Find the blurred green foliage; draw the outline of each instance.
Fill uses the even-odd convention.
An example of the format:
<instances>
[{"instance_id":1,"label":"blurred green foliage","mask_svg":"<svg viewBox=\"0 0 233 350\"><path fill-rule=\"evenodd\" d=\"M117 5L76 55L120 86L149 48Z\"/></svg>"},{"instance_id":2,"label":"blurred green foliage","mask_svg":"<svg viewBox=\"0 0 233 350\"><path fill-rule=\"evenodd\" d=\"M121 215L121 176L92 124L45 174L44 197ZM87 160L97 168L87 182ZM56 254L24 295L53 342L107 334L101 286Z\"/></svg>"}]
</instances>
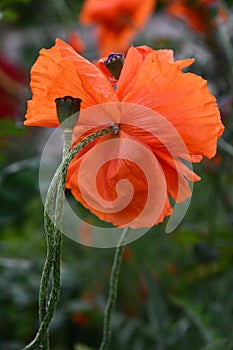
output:
<instances>
[{"instance_id":1,"label":"blurred green foliage","mask_svg":"<svg viewBox=\"0 0 233 350\"><path fill-rule=\"evenodd\" d=\"M182 223L172 234L164 234L166 222L152 229L142 238L129 245L125 250L116 309L113 320L113 330L112 349L151 350L233 350L233 269L233 200L233 120L232 97L233 85L229 70L229 61L218 34L215 30L207 39L192 33L192 41L182 33L185 44L168 36L154 39L153 47L169 46L176 49L177 56L184 55L185 50L198 53L197 46L208 59L194 63L192 70L208 79L218 101L226 129L223 142L219 144L218 155L214 160L204 161L199 165L195 165L195 170L203 179L195 184L191 205ZM1 119L0 124L1 149L0 164L0 291L0 348L6 350L18 350L32 339L37 329L38 297L39 283L46 252L45 239L43 231L43 207L38 188L38 175L41 141L44 134L42 130L19 127L15 120ZM96 249L82 246L64 237L62 265L62 289L57 311L51 327L51 342L53 350L80 350L97 349L101 339L103 311L105 306L110 272L114 249ZM59 34L53 26L60 26L60 29L78 27L77 15L83 1L66 0L49 1L19 0L0 1L1 22L0 27L4 29L4 36L9 31L26 29L20 48L19 60L28 71L40 48L51 44ZM25 39L33 29L41 33L29 42ZM80 215L89 215L84 208L77 206ZM165 5L160 1L159 11L163 11ZM229 15L233 16L231 7ZM233 3L228 1L228 7Z\"/></svg>"}]
</instances>

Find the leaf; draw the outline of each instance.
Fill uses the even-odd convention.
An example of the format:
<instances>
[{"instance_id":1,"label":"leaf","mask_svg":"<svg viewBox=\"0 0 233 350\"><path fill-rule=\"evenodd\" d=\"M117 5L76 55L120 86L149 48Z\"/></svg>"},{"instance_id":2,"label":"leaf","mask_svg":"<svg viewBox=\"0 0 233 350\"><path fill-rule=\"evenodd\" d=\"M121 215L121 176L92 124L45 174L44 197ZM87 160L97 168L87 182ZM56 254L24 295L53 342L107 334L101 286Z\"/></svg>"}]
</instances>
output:
<instances>
[{"instance_id":1,"label":"leaf","mask_svg":"<svg viewBox=\"0 0 233 350\"><path fill-rule=\"evenodd\" d=\"M209 326L203 316L202 312L196 307L195 307L190 303L188 301L181 298L171 298L171 301L183 310L196 327L197 328L205 343L208 344L212 341L212 334L210 330L209 331Z\"/></svg>"},{"instance_id":2,"label":"leaf","mask_svg":"<svg viewBox=\"0 0 233 350\"><path fill-rule=\"evenodd\" d=\"M14 21L18 19L18 15L16 11L10 9L6 9L2 11L2 16L4 20L10 21Z\"/></svg>"},{"instance_id":3,"label":"leaf","mask_svg":"<svg viewBox=\"0 0 233 350\"><path fill-rule=\"evenodd\" d=\"M161 348L165 348L168 337L168 324L169 316L167 306L158 283L155 282L152 277L151 274L145 273L145 280L148 287L151 298L148 298L147 303L147 311L148 319L150 323L150 326L153 330L154 339L157 341L158 338L160 344L162 344Z\"/></svg>"}]
</instances>

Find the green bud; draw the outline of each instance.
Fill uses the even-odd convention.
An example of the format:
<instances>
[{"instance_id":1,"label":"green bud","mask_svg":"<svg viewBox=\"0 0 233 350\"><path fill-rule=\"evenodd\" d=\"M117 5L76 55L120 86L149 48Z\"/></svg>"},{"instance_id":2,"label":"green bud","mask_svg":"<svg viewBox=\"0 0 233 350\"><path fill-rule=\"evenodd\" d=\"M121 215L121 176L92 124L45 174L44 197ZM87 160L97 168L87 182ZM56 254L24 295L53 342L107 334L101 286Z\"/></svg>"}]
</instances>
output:
<instances>
[{"instance_id":1,"label":"green bud","mask_svg":"<svg viewBox=\"0 0 233 350\"><path fill-rule=\"evenodd\" d=\"M119 79L124 62L124 54L122 53L111 53L108 57L104 62L105 65L109 71L115 79Z\"/></svg>"},{"instance_id":2,"label":"green bud","mask_svg":"<svg viewBox=\"0 0 233 350\"><path fill-rule=\"evenodd\" d=\"M58 119L64 131L65 130L73 130L73 129L76 124L78 120L80 109L80 107L82 100L78 98L74 98L70 96L63 96L65 97L55 99L56 106Z\"/></svg>"}]
</instances>

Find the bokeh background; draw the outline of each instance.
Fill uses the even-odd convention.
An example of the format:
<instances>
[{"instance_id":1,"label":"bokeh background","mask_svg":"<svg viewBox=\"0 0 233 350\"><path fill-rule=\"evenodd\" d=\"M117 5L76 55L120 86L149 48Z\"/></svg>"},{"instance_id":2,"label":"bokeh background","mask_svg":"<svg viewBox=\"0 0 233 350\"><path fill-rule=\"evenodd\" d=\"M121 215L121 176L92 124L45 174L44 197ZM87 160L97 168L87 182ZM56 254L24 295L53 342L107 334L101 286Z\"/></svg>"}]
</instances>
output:
<instances>
[{"instance_id":1,"label":"bokeh background","mask_svg":"<svg viewBox=\"0 0 233 350\"><path fill-rule=\"evenodd\" d=\"M113 319L113 336L111 350L233 350L233 161L233 1L168 1L162 0L157 2L143 26L135 34L129 45L148 45L154 48L173 48L177 59L196 58L190 70L208 80L209 88L216 97L225 127L224 135L219 142L217 154L214 158L195 165L194 169L203 179L195 184L191 204L185 217L177 229L169 235L165 233L166 222L152 229L142 238L127 246L124 253L117 304ZM38 174L41 153L51 130L24 127L23 123L27 100L30 96L29 84L30 70L42 47L49 48L54 44L55 38L59 37L73 45L75 49L89 59L94 61L99 58L99 46L95 23L88 26L80 23L79 16L85 1L71 0L0 0L0 257L0 350L19 350L34 337L38 324L38 294L40 278L46 254L46 246L43 228L43 207L40 195ZM109 275L115 249L97 249L81 245L63 236L62 288L57 310L51 326L51 348L55 350L76 350L80 343L93 349L97 349L101 339L103 314L107 296ZM82 214L88 217L88 212Z\"/></svg>"}]
</instances>

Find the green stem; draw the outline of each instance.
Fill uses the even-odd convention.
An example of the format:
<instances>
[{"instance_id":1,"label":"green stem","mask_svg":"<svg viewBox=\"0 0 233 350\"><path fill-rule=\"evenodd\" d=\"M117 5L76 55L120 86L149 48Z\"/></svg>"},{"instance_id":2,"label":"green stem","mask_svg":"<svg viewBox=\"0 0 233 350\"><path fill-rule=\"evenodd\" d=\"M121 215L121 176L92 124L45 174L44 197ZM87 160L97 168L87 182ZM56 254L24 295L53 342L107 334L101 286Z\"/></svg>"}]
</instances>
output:
<instances>
[{"instance_id":1,"label":"green stem","mask_svg":"<svg viewBox=\"0 0 233 350\"><path fill-rule=\"evenodd\" d=\"M232 157L233 157L233 146L222 138L221 138L218 140L218 144L220 148L226 152Z\"/></svg>"},{"instance_id":2,"label":"green stem","mask_svg":"<svg viewBox=\"0 0 233 350\"><path fill-rule=\"evenodd\" d=\"M130 228L126 227L122 234L118 245L116 249L112 268L111 273L109 285L109 290L108 301L105 310L103 328L103 337L100 345L99 350L107 350L109 347L111 339L111 332L112 334L111 325L112 315L115 305L117 296L120 271L125 242L126 238L130 231Z\"/></svg>"},{"instance_id":3,"label":"green stem","mask_svg":"<svg viewBox=\"0 0 233 350\"><path fill-rule=\"evenodd\" d=\"M46 224L47 228L45 228L47 243L47 255L41 279L40 289L39 296L39 320L40 324L41 324L46 315L47 311L48 297L49 278L46 276L50 276L50 268L52 265L52 255L50 254L49 253L53 244L52 238L54 233L54 227L53 223L50 219L49 215L45 212L46 219L44 220ZM44 338L42 342L42 349L44 350L48 350L49 348L49 334L46 330Z\"/></svg>"},{"instance_id":4,"label":"green stem","mask_svg":"<svg viewBox=\"0 0 233 350\"><path fill-rule=\"evenodd\" d=\"M53 254L54 246L54 235L55 227L50 215L51 213L50 211L48 214L47 210L45 210L44 217L45 227L47 246L47 254L41 279L39 297L39 317L40 323L42 322L47 312L48 299L49 279L50 275L53 265L54 258Z\"/></svg>"},{"instance_id":5,"label":"green stem","mask_svg":"<svg viewBox=\"0 0 233 350\"><path fill-rule=\"evenodd\" d=\"M65 155L62 162L56 171L47 193L45 204L44 216L45 228L47 244L47 255L41 280L40 294L39 303L39 310L40 324L42 321L47 311L47 298L48 292L49 278L51 271L53 263L53 235L54 227L52 222L53 218L53 210L54 200L56 193L57 189L57 185L62 177L63 184L65 184L67 169L69 164L74 157L88 144L93 141L97 138L102 136L108 133L116 133L116 124L98 131L92 134L85 138L79 143L68 153L65 149L67 146L69 151L68 143L65 142L64 149L64 153Z\"/></svg>"},{"instance_id":6,"label":"green stem","mask_svg":"<svg viewBox=\"0 0 233 350\"><path fill-rule=\"evenodd\" d=\"M222 48L224 49L226 57L227 57L229 69L231 76L230 82L232 91L233 89L232 81L233 77L233 48L230 36L226 26L223 26L223 25L222 21L218 18L216 18L215 22L217 27L218 33ZM225 7L227 6L225 5L224 5Z\"/></svg>"},{"instance_id":7,"label":"green stem","mask_svg":"<svg viewBox=\"0 0 233 350\"><path fill-rule=\"evenodd\" d=\"M61 234L62 214L64 195L64 191L61 179L61 173L58 178L57 182L53 182L48 192L45 203L44 217L46 238L47 240L47 256L42 275L39 297L39 316L40 324L45 324L45 326L41 328L43 330L40 336L34 339L35 340L24 349L32 349L37 347L41 344L43 350L49 350L49 337L48 328L54 313L59 295L60 289L60 269L61 249L62 245ZM64 132L63 160L68 155L71 144L72 136L72 130L69 132ZM49 280L52 268L53 270L53 281L52 288L48 303L49 285ZM52 220L54 202L55 200L55 210L54 223Z\"/></svg>"},{"instance_id":8,"label":"green stem","mask_svg":"<svg viewBox=\"0 0 233 350\"><path fill-rule=\"evenodd\" d=\"M63 159L56 171L51 183L46 197L44 214L46 238L47 240L47 256L41 280L40 295L39 307L40 311L40 324L39 329L33 341L22 350L29 350L38 348L41 344L48 348L48 329L56 307L60 289L60 264L61 242L61 233L60 229L62 219L60 214L55 215L54 223L52 213L53 211L55 194L57 194L56 208L61 214L63 206L60 199L61 195L64 196L63 191L65 184L68 167L73 158L87 145L103 135L112 133L115 134L119 131L117 124L113 124L113 125L97 131L81 140L71 151L66 154L69 148L65 141ZM54 281L51 292L49 302L47 301L49 280L52 268L53 268L53 281Z\"/></svg>"},{"instance_id":9,"label":"green stem","mask_svg":"<svg viewBox=\"0 0 233 350\"><path fill-rule=\"evenodd\" d=\"M57 187L57 191L55 207L55 212L54 225L52 224L54 239L50 247L52 247L53 251L53 256L51 252L50 255L52 259L53 267L53 281L52 290L50 296L50 300L54 300L53 311L52 317L53 316L59 296L61 283L60 272L60 268L62 248L62 241L61 234L62 228L63 210L64 194L64 190L61 179ZM72 130L64 130L63 160L68 154L71 146L72 140ZM48 288L49 278L43 282L45 283L46 295L43 295L44 300L39 301L42 308L40 311L40 321L41 323L46 314L47 310L47 304ZM42 343L42 348L45 350L49 350L49 332L48 329ZM50 268L49 275L51 270L52 264L51 264L46 268ZM50 211L52 207L49 202ZM52 214L51 212L48 213Z\"/></svg>"}]
</instances>

